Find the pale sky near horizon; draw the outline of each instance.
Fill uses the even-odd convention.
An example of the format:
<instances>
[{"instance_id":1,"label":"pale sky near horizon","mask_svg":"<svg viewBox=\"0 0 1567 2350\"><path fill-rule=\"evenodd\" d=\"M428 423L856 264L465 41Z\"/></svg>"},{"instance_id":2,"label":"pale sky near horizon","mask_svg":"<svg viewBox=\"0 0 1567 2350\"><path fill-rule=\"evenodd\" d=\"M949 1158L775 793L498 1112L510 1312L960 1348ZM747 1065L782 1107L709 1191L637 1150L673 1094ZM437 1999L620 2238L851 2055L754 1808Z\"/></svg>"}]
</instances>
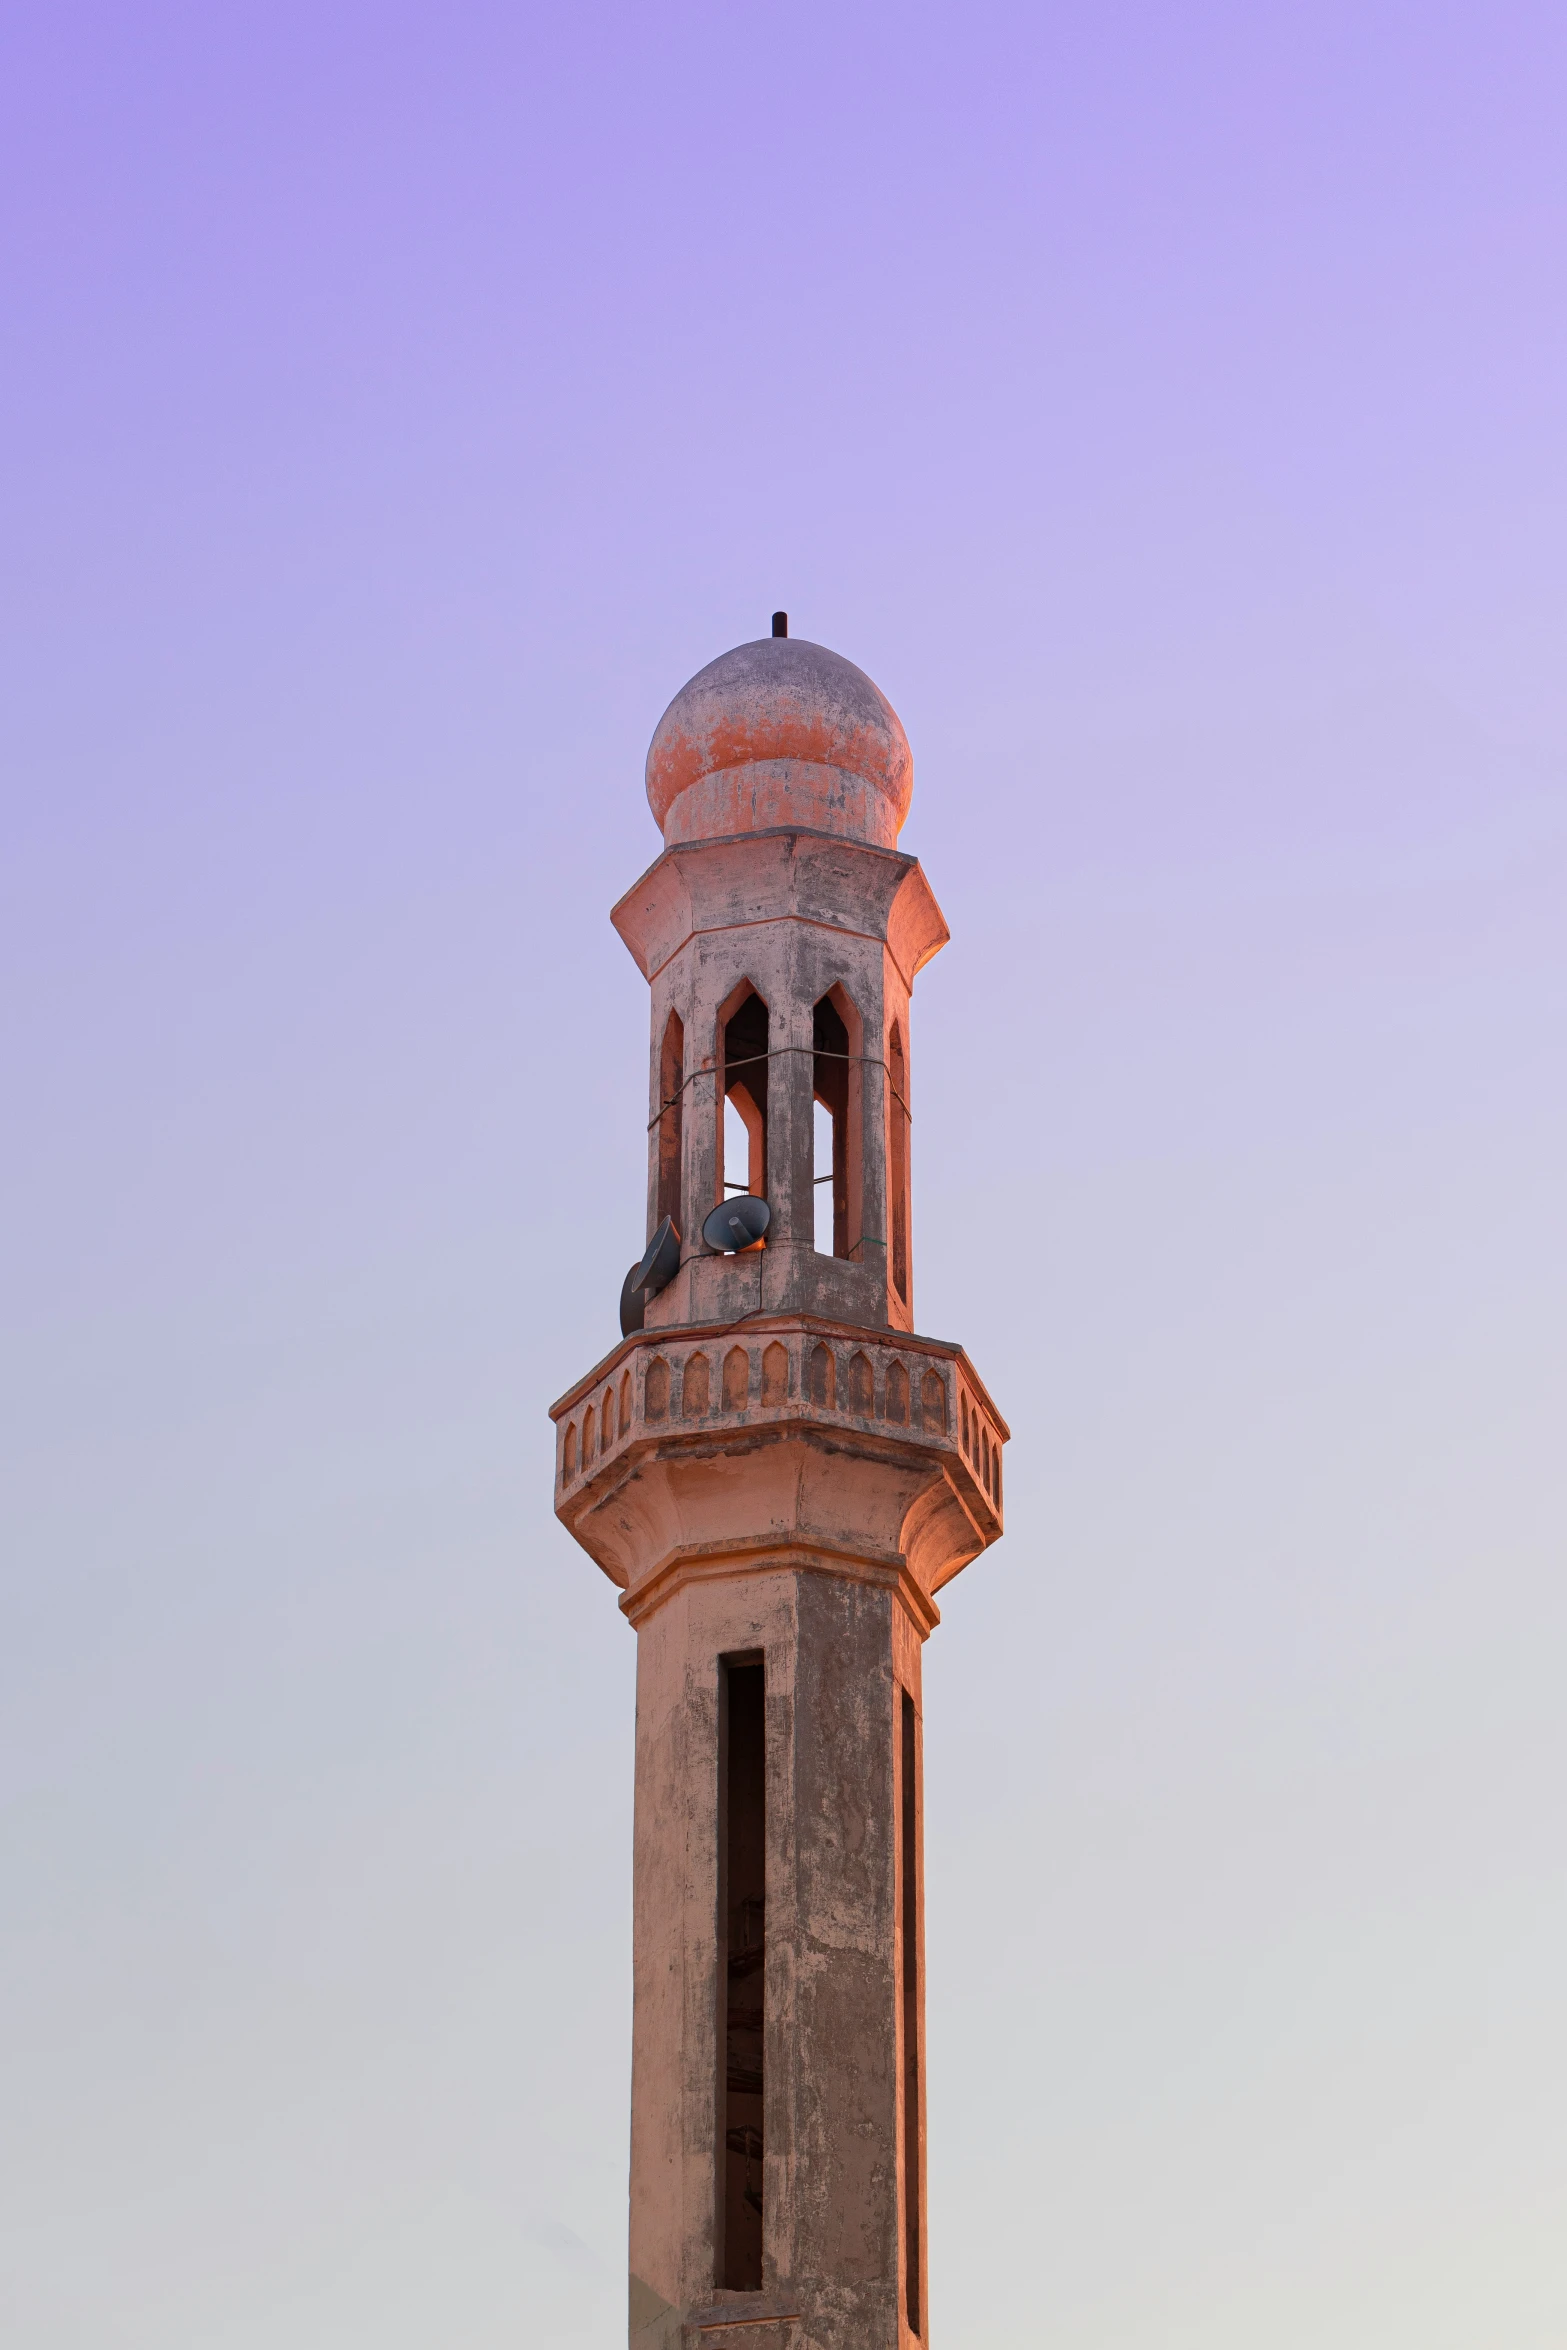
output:
<instances>
[{"instance_id":1,"label":"pale sky near horizon","mask_svg":"<svg viewBox=\"0 0 1567 2350\"><path fill-rule=\"evenodd\" d=\"M901 712L917 763L909 827L954 937L918 984L913 1035L916 1319L967 1346L1010 1423L1007 1539L949 1591L927 1656L931 2333L940 2350L1558 2350L1567 2335L1563 1010L1567 1010L1567 17L1545 5L633 8L20 4L0 18L0 993L5 1107L0 1534L0 2335L19 2350L606 2350L623 2339L633 1635L551 1513L549 1402L613 1342L619 1279L642 1242L646 991L605 916L659 845L641 790L647 738L682 680L771 614L860 663Z\"/></svg>"}]
</instances>

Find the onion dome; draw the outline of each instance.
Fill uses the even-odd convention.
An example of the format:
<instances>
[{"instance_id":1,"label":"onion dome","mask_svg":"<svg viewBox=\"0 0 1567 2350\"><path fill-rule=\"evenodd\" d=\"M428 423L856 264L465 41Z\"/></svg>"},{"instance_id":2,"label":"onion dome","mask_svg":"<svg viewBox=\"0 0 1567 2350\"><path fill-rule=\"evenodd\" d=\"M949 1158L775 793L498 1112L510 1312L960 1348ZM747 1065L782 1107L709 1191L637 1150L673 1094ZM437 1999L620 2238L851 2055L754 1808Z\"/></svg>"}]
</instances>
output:
<instances>
[{"instance_id":1,"label":"onion dome","mask_svg":"<svg viewBox=\"0 0 1567 2350\"><path fill-rule=\"evenodd\" d=\"M668 845L794 825L892 847L910 806L913 761L900 719L868 676L844 657L806 640L777 635L737 646L697 673L673 699L654 733L645 768L648 800Z\"/></svg>"}]
</instances>

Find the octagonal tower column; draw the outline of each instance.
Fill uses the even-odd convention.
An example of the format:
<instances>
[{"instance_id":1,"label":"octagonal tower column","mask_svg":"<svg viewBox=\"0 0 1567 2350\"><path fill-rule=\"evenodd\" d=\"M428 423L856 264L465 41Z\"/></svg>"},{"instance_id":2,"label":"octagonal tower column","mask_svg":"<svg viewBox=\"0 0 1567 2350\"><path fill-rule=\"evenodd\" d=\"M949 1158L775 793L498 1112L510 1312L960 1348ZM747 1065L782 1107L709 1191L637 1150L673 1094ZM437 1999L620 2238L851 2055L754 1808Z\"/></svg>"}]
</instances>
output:
<instances>
[{"instance_id":1,"label":"octagonal tower column","mask_svg":"<svg viewBox=\"0 0 1567 2350\"><path fill-rule=\"evenodd\" d=\"M671 1216L681 1235L679 1267L632 1332L557 1404L557 1513L615 1584L638 1639L629 2331L634 2350L900 2350L929 2341L925 2264L921 1653L941 1586L1001 1533L1003 1423L960 1347L914 1334L910 1199L910 990L948 932L917 862L895 848L912 781L903 728L868 678L826 649L775 636L727 655L694 678L664 715L648 758L648 792L666 848L612 917L651 987L648 1232ZM761 1185L772 1215L764 1247L716 1254L699 1236L727 1181ZM743 1132L744 1177L724 1163L726 1104Z\"/></svg>"}]
</instances>

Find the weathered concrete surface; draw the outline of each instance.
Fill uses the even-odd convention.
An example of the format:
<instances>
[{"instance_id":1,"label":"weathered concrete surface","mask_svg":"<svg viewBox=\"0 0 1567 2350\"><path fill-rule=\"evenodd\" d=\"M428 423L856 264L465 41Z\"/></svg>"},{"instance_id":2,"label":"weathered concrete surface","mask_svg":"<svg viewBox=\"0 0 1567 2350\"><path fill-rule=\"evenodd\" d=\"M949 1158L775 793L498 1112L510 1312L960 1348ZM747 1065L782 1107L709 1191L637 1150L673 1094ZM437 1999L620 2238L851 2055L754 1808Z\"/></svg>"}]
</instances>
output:
<instances>
[{"instance_id":1,"label":"weathered concrete surface","mask_svg":"<svg viewBox=\"0 0 1567 2350\"><path fill-rule=\"evenodd\" d=\"M557 1425L557 1512L624 1595L621 1605L634 1623L667 1598L672 1581L767 1570L797 1554L843 1575L894 1584L922 1632L939 1620L934 1600L942 1585L1004 1531L1001 1449L1009 1432L960 1349L886 1333L881 1344L826 1322L771 1317L725 1328L636 1335L623 1343L551 1409Z\"/></svg>"},{"instance_id":2,"label":"weathered concrete surface","mask_svg":"<svg viewBox=\"0 0 1567 2350\"><path fill-rule=\"evenodd\" d=\"M948 928L917 860L863 844L797 831L669 849L615 907L612 918L651 985L653 1050L649 1097L649 1233L655 1224L659 1176L656 1124L664 1098L659 1041L673 1012L684 1028L682 1175L684 1259L679 1277L648 1311L653 1325L727 1320L755 1310L815 1312L869 1326L913 1326L912 1268L899 1293L888 1254L895 1209L909 1216L907 1155L898 1169L893 1123L911 1116L907 1066L901 1100L889 1074L889 1041L896 1029L907 1061L913 979L948 939ZM766 1192L773 1219L764 1260L710 1255L699 1243L701 1218L723 1197L721 1013L749 984L770 1012ZM818 1255L814 1247L812 1008L833 989L841 990L854 1055L848 1116L864 1142L854 1158L848 1258Z\"/></svg>"},{"instance_id":3,"label":"weathered concrete surface","mask_svg":"<svg viewBox=\"0 0 1567 2350\"><path fill-rule=\"evenodd\" d=\"M835 2350L899 2344L901 2137L896 1704L904 1687L918 1697L918 1637L898 1635L899 1611L890 1592L828 1575L783 1573L685 1586L639 1631L630 2266L651 2316L631 2340L663 2346L654 2303L707 2322L773 2305L799 2312L791 2342ZM768 1814L766 2266L760 2298L713 2288L717 2072L717 1658L748 1649L766 1653Z\"/></svg>"},{"instance_id":4,"label":"weathered concrete surface","mask_svg":"<svg viewBox=\"0 0 1567 2350\"><path fill-rule=\"evenodd\" d=\"M613 1583L638 1638L629 2338L635 2350L911 2350L930 2341L925 2272L921 1655L943 1585L1002 1533L1005 1424L960 1347L914 1334L910 1213L910 996L916 974L948 935L918 862L895 851L913 775L903 728L869 678L822 647L772 638L734 650L694 678L665 712L648 758L648 792L667 847L613 914L651 989L648 1234L669 1214L684 1235L681 1269L628 1337L556 1403L556 1512ZM746 1126L747 1180L772 1212L765 1247L715 1255L699 1239L702 1217L723 1197L722 1114L727 1096ZM832 1121L832 1255L815 1248L816 1106ZM743 2244L745 2289L723 2285Z\"/></svg>"},{"instance_id":5,"label":"weathered concrete surface","mask_svg":"<svg viewBox=\"0 0 1567 2350\"><path fill-rule=\"evenodd\" d=\"M646 769L648 801L668 843L756 831L775 825L800 825L892 846L906 816L912 793L912 759L902 724L872 681L844 657L804 640L768 638L734 648L695 675L669 705L654 734Z\"/></svg>"}]
</instances>

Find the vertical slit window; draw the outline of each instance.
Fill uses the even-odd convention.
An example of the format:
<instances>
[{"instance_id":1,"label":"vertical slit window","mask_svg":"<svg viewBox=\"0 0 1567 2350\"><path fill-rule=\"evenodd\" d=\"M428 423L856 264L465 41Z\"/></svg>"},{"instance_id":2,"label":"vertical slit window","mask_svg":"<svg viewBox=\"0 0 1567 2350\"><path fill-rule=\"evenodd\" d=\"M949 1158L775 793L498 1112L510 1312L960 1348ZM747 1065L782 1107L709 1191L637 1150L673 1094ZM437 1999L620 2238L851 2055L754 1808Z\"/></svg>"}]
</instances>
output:
<instances>
[{"instance_id":1,"label":"vertical slit window","mask_svg":"<svg viewBox=\"0 0 1567 2350\"><path fill-rule=\"evenodd\" d=\"M765 1958L766 1939L764 1666L757 1656L721 1660L719 1767L719 1960L717 2188L715 2284L721 2289L758 2292L763 2286L763 2225Z\"/></svg>"},{"instance_id":2,"label":"vertical slit window","mask_svg":"<svg viewBox=\"0 0 1567 2350\"><path fill-rule=\"evenodd\" d=\"M913 1699L906 1690L901 1693L901 1956L903 2023L904 2192L903 2207L905 2312L911 2333L921 2333L921 2221L920 2180L921 2110L919 1942L919 1825L917 1795L917 1719Z\"/></svg>"},{"instance_id":3,"label":"vertical slit window","mask_svg":"<svg viewBox=\"0 0 1567 2350\"><path fill-rule=\"evenodd\" d=\"M891 1215L891 1273L896 1294L906 1306L909 1298L908 1261L908 1123L906 1058L899 1028L895 1022L890 1031L888 1053L889 1102L888 1109L890 1155L889 1178L889 1200Z\"/></svg>"},{"instance_id":4,"label":"vertical slit window","mask_svg":"<svg viewBox=\"0 0 1567 2350\"><path fill-rule=\"evenodd\" d=\"M850 1256L849 1209L849 1168L850 1036L843 1017L829 994L816 1003L813 1014L813 1080L815 1135L814 1163L815 1245L817 1252L842 1257Z\"/></svg>"},{"instance_id":5,"label":"vertical slit window","mask_svg":"<svg viewBox=\"0 0 1567 2350\"><path fill-rule=\"evenodd\" d=\"M666 1023L660 1057L660 1104L658 1133L657 1222L670 1217L678 1230L682 1229L682 1178L684 1045L683 1024L678 1014L671 1012Z\"/></svg>"},{"instance_id":6,"label":"vertical slit window","mask_svg":"<svg viewBox=\"0 0 1567 2350\"><path fill-rule=\"evenodd\" d=\"M752 989L722 1026L723 1092L724 1096L721 1197L747 1192L762 1198L766 1192L769 1017L766 1003Z\"/></svg>"}]
</instances>

